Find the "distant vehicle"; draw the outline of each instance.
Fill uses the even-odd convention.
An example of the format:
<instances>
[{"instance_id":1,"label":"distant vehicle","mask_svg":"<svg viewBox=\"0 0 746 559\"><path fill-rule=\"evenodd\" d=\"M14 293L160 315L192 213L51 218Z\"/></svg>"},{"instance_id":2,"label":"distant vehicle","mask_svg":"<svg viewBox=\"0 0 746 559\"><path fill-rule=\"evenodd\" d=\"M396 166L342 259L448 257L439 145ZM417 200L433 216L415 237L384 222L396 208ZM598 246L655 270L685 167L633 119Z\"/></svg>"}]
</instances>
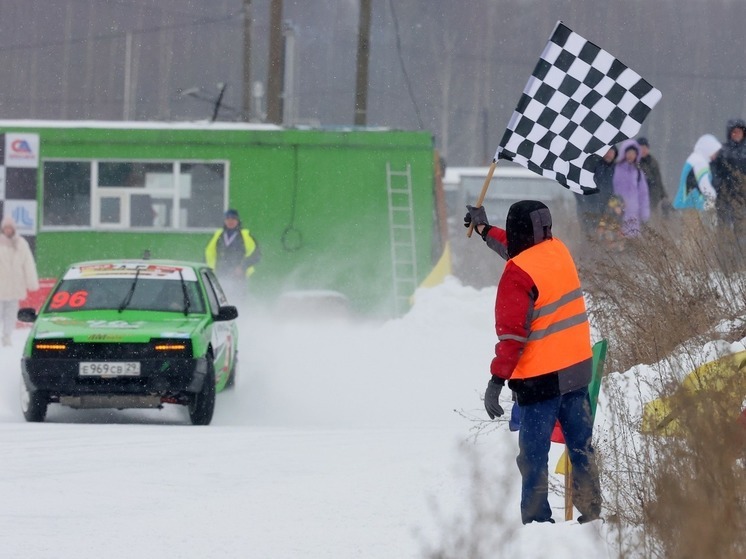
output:
<instances>
[{"instance_id":1,"label":"distant vehicle","mask_svg":"<svg viewBox=\"0 0 746 559\"><path fill-rule=\"evenodd\" d=\"M497 164L483 204L488 212L488 218L491 223L504 227L505 219L510 205L521 200L529 199L543 201L551 210L554 224L553 229L559 237L563 237L563 225L576 222L575 194L555 181L537 174L515 163L501 160ZM466 205L476 203L488 173L488 167L447 167L443 180L444 190L450 223L461 233Z\"/></svg>"},{"instance_id":2,"label":"distant vehicle","mask_svg":"<svg viewBox=\"0 0 746 559\"><path fill-rule=\"evenodd\" d=\"M148 259L80 262L70 265L52 290L38 314L32 307L18 310L18 321L33 323L25 345L22 360L21 400L24 417L31 422L44 422L49 404L56 403L74 408L161 408L165 403L185 405L192 425L206 425L211 422L217 393L234 384L237 364L237 308L229 304L215 275L205 264Z\"/></svg>"},{"instance_id":3,"label":"distant vehicle","mask_svg":"<svg viewBox=\"0 0 746 559\"><path fill-rule=\"evenodd\" d=\"M351 314L349 299L343 294L333 290L290 290L282 293L278 299L276 310L279 317L294 319L302 318L315 320L322 318L349 318Z\"/></svg>"}]
</instances>

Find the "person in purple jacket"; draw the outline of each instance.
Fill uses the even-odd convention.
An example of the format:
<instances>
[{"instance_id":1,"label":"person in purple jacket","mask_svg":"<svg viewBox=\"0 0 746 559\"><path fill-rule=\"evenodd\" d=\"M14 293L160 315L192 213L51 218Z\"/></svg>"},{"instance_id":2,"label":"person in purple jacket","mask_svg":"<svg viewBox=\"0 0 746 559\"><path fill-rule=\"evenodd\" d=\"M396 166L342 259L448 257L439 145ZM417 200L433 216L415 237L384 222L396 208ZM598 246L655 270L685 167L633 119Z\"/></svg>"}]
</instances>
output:
<instances>
[{"instance_id":1,"label":"person in purple jacket","mask_svg":"<svg viewBox=\"0 0 746 559\"><path fill-rule=\"evenodd\" d=\"M640 237L642 226L650 219L650 206L648 185L644 174L641 170L639 164L641 151L638 143L634 140L627 140L621 144L619 151L619 157L614 170L613 183L613 193L622 198L624 205L624 212L622 228L622 232L625 237Z\"/></svg>"}]
</instances>

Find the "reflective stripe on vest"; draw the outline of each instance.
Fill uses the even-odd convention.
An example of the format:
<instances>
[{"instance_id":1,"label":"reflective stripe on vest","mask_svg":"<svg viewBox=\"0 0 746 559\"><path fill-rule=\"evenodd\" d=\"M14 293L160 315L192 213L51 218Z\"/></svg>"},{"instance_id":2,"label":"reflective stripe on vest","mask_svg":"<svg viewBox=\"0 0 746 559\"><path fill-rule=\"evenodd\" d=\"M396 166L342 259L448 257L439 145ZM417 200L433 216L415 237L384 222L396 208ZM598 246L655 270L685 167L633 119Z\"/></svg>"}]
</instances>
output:
<instances>
[{"instance_id":1,"label":"reflective stripe on vest","mask_svg":"<svg viewBox=\"0 0 746 559\"><path fill-rule=\"evenodd\" d=\"M563 370L592 357L589 325L583 295L574 262L566 246L556 238L540 243L524 251L512 259L514 263L530 276L537 288L539 295L534 306L525 347L511 378L523 379Z\"/></svg>"}]
</instances>

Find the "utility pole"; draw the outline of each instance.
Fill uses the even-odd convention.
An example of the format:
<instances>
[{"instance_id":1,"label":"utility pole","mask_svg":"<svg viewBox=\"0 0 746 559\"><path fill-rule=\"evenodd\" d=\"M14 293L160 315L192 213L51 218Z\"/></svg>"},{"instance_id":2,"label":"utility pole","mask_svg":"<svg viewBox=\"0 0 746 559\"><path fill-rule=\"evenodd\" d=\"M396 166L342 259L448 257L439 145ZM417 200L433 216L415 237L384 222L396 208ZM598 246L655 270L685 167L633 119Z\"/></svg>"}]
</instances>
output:
<instances>
[{"instance_id":1,"label":"utility pole","mask_svg":"<svg viewBox=\"0 0 746 559\"><path fill-rule=\"evenodd\" d=\"M276 124L282 124L282 79L284 70L283 65L283 27L282 22L283 0L271 0L270 13L270 32L268 78L267 83L267 121Z\"/></svg>"},{"instance_id":2,"label":"utility pole","mask_svg":"<svg viewBox=\"0 0 746 559\"><path fill-rule=\"evenodd\" d=\"M282 111L282 121L285 126L291 126L295 123L297 118L296 111L297 102L295 88L295 76L296 54L295 39L296 29L290 20L284 21L283 33L284 49L283 64L284 70L283 74Z\"/></svg>"},{"instance_id":3,"label":"utility pole","mask_svg":"<svg viewBox=\"0 0 746 559\"><path fill-rule=\"evenodd\" d=\"M356 83L355 106L354 124L357 126L364 126L367 122L367 101L370 45L371 5L371 0L360 0L360 6L358 40L356 71Z\"/></svg>"},{"instance_id":4,"label":"utility pole","mask_svg":"<svg viewBox=\"0 0 746 559\"><path fill-rule=\"evenodd\" d=\"M133 37L131 32L126 32L125 39L124 80L123 103L123 120L127 121L131 119L132 91L132 41Z\"/></svg>"},{"instance_id":5,"label":"utility pole","mask_svg":"<svg viewBox=\"0 0 746 559\"><path fill-rule=\"evenodd\" d=\"M242 9L243 17L243 64L242 87L243 96L242 101L242 109L241 120L248 121L251 119L252 90L251 75L251 0L243 0L243 5Z\"/></svg>"}]
</instances>

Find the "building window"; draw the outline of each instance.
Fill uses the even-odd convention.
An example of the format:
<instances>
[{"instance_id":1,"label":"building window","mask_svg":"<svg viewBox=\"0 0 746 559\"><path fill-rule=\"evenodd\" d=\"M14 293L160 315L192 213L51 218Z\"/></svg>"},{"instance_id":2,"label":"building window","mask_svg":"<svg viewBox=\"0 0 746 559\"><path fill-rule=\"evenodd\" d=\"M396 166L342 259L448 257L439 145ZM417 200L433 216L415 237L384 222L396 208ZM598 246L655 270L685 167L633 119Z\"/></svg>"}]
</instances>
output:
<instances>
[{"instance_id":1,"label":"building window","mask_svg":"<svg viewBox=\"0 0 746 559\"><path fill-rule=\"evenodd\" d=\"M51 161L44 163L43 170L43 226L90 226L91 176L91 162L69 162Z\"/></svg>"},{"instance_id":2,"label":"building window","mask_svg":"<svg viewBox=\"0 0 746 559\"><path fill-rule=\"evenodd\" d=\"M160 230L213 228L215 223L220 223L227 199L227 162L187 162L77 161L58 161L48 160L43 162L44 192L42 223L43 228L146 229Z\"/></svg>"}]
</instances>

